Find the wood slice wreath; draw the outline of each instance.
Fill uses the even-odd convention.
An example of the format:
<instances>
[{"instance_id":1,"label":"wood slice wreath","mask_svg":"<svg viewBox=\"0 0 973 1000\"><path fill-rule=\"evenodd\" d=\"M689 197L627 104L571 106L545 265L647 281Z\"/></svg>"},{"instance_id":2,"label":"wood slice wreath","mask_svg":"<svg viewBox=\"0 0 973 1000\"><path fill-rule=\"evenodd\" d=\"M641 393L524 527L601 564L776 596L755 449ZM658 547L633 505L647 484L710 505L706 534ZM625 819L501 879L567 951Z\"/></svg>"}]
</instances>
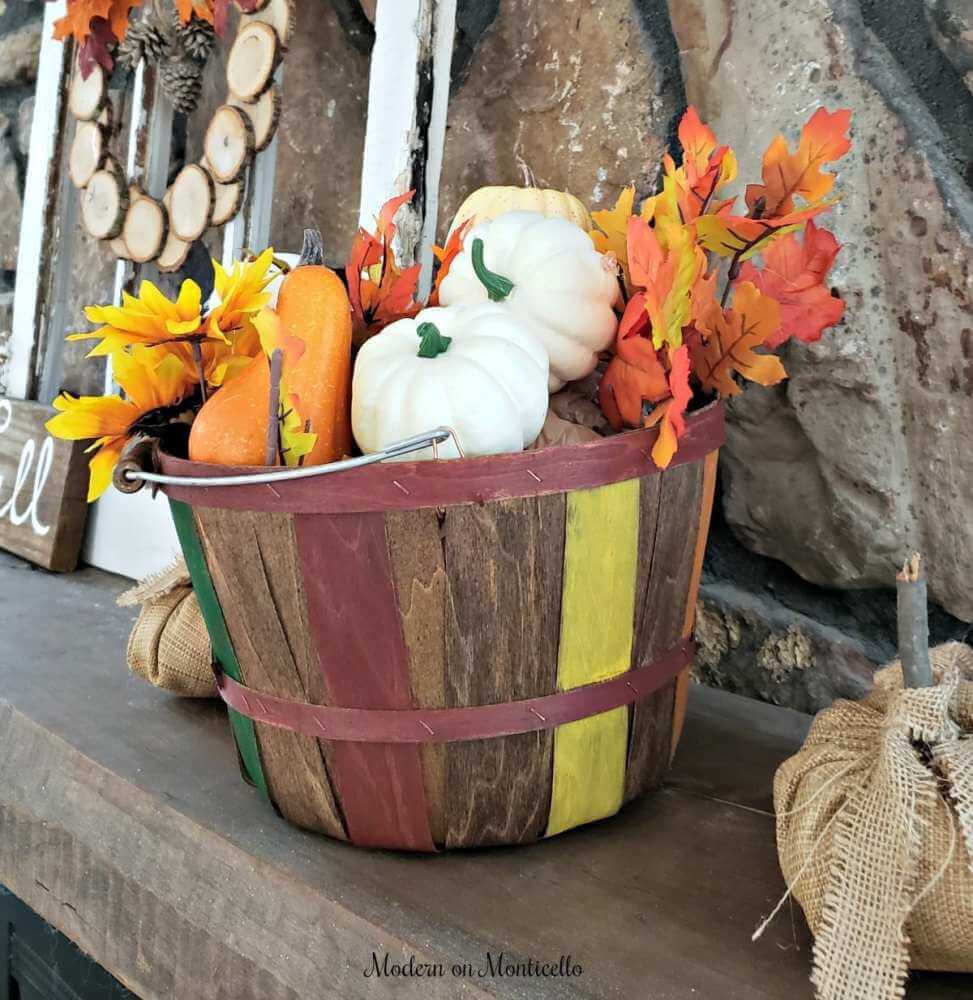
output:
<instances>
[{"instance_id":1,"label":"wood slice wreath","mask_svg":"<svg viewBox=\"0 0 973 1000\"><path fill-rule=\"evenodd\" d=\"M109 49L115 52L118 61L133 69L142 60L156 65L165 94L179 113L189 114L199 97L202 70L216 35L226 30L228 0L198 1L187 11L173 0L155 0L155 8L145 7L140 18L104 44L94 36L76 39L80 46L67 96L68 107L77 124L68 155L68 176L81 193L81 220L89 235L106 243L117 258L142 263L155 261L164 273L180 269L195 242L210 228L224 226L239 213L244 199L247 172L257 154L269 147L281 119L281 98L274 79L294 29L296 10L295 0L234 0L241 14L226 66L227 101L216 110L205 132L203 159L183 166L161 199L154 198L127 179L111 149L117 119L108 88L113 61Z\"/></svg>"}]
</instances>

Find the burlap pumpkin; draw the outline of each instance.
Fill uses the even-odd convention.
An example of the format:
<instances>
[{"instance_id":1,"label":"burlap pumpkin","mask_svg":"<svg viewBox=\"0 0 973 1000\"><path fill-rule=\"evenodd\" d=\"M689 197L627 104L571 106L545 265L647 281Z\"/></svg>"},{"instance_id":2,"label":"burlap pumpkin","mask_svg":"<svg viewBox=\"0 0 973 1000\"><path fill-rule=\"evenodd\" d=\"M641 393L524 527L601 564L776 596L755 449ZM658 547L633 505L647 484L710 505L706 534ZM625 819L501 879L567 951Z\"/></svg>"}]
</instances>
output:
<instances>
[{"instance_id":1,"label":"burlap pumpkin","mask_svg":"<svg viewBox=\"0 0 973 1000\"><path fill-rule=\"evenodd\" d=\"M130 635L127 650L127 659L130 670L158 687L182 697L216 697L210 641L184 562L180 559L161 573L144 581L119 597L118 603L123 606L142 604L142 609Z\"/></svg>"},{"instance_id":2,"label":"burlap pumpkin","mask_svg":"<svg viewBox=\"0 0 973 1000\"><path fill-rule=\"evenodd\" d=\"M897 662L876 674L874 690L860 702L839 701L818 715L800 752L779 767L774 786L779 860L786 881L802 907L815 938L813 983L819 1000L890 1000L901 996L909 968L973 972L973 649L951 642L931 651L936 687L903 690L901 667Z\"/></svg>"}]
</instances>

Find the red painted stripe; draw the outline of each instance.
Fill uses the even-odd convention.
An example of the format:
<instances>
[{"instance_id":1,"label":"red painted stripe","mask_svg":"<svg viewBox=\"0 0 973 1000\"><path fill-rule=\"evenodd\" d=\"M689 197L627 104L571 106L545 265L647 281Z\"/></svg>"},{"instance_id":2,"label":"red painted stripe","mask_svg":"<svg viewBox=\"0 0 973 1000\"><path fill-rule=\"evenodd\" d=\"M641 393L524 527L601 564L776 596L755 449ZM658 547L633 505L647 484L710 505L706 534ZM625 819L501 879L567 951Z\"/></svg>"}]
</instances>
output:
<instances>
[{"instance_id":1,"label":"red painted stripe","mask_svg":"<svg viewBox=\"0 0 973 1000\"><path fill-rule=\"evenodd\" d=\"M686 638L650 664L607 680L547 695L513 702L456 708L395 710L347 708L311 705L260 693L224 676L219 679L219 694L230 707L255 721L330 740L363 743L385 742L399 744L441 743L494 738L550 728L636 702L653 694L691 662L694 644Z\"/></svg>"},{"instance_id":2,"label":"red painted stripe","mask_svg":"<svg viewBox=\"0 0 973 1000\"><path fill-rule=\"evenodd\" d=\"M610 436L587 444L548 448L538 451L461 460L381 463L340 473L264 485L220 487L163 486L168 496L195 506L279 512L333 514L402 510L488 502L593 488L658 472L650 454L659 432L657 427ZM724 438L724 404L716 402L690 415L671 467L696 461L720 446ZM195 463L162 455L160 468L166 475L212 477L260 470Z\"/></svg>"},{"instance_id":3,"label":"red painted stripe","mask_svg":"<svg viewBox=\"0 0 973 1000\"><path fill-rule=\"evenodd\" d=\"M294 521L308 608L309 623L330 704L347 708L411 709L409 663L397 606L384 518L380 513L338 516L300 515ZM360 846L436 851L430 834L418 746L334 742L331 751L332 774L351 840Z\"/></svg>"}]
</instances>

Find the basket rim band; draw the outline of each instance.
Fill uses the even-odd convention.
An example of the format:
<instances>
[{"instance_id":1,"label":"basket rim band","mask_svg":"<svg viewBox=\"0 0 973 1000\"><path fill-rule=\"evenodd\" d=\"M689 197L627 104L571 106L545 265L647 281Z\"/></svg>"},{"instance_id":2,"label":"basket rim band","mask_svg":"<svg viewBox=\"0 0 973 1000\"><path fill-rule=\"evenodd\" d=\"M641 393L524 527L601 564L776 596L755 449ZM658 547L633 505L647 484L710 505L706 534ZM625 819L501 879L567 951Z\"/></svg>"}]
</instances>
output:
<instances>
[{"instance_id":1,"label":"basket rim band","mask_svg":"<svg viewBox=\"0 0 973 1000\"><path fill-rule=\"evenodd\" d=\"M320 739L364 743L429 744L497 738L551 728L635 703L654 693L691 664L695 649L694 642L686 637L650 663L605 680L548 695L506 703L450 708L406 709L364 709L310 704L288 700L255 690L237 682L214 666L219 695L230 708L255 721Z\"/></svg>"},{"instance_id":2,"label":"basket rim band","mask_svg":"<svg viewBox=\"0 0 973 1000\"><path fill-rule=\"evenodd\" d=\"M650 455L659 434L659 427L627 431L583 444L545 448L537 451L440 461L383 462L344 471L339 474L267 484L206 487L166 484L161 487L168 497L198 507L296 514L341 514L448 507L546 495L594 488L662 472ZM686 416L686 428L668 468L698 461L721 446L725 437L724 405L718 400ZM268 471L264 468L220 466L189 461L161 453L158 462L165 475L209 478Z\"/></svg>"}]
</instances>

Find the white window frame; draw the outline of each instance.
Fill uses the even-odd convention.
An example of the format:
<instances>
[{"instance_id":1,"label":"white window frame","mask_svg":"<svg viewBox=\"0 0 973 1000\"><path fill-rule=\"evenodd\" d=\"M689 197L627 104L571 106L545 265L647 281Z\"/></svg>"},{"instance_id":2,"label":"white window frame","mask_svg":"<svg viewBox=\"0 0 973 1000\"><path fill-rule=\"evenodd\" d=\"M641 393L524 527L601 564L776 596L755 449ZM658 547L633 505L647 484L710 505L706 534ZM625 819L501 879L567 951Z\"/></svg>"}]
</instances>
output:
<instances>
[{"instance_id":1,"label":"white window frame","mask_svg":"<svg viewBox=\"0 0 973 1000\"><path fill-rule=\"evenodd\" d=\"M384 201L417 185L422 193L400 215L397 251L404 262L421 261L420 296L425 299L430 289L438 210L438 193L443 156L457 0L378 0L361 183L360 224L370 228ZM36 98L22 220L13 327L7 375L8 395L22 399L31 394L40 332L45 321L53 331L64 329L64 295L59 293L70 262L54 260L53 302L42 302L43 247L47 244L47 222L55 198L62 224L77 225L77 192L56 175L59 121L71 67L63 44L52 39L53 22L64 14L65 0L46 3ZM148 490L125 497L111 487L91 510L83 554L86 563L136 579L161 568L178 553L178 544L164 497L152 498ZM144 63L136 69L126 168L129 177L140 179L152 196L162 196L169 166L172 112ZM239 215L223 228L223 264L236 260L244 247L263 247L269 242L277 151L276 139L257 159L251 171L246 202ZM118 261L114 300L142 278L154 278L156 269ZM43 387L50 395L60 377L57 357L44 365ZM111 371L107 372L105 392L112 392Z\"/></svg>"}]
</instances>

